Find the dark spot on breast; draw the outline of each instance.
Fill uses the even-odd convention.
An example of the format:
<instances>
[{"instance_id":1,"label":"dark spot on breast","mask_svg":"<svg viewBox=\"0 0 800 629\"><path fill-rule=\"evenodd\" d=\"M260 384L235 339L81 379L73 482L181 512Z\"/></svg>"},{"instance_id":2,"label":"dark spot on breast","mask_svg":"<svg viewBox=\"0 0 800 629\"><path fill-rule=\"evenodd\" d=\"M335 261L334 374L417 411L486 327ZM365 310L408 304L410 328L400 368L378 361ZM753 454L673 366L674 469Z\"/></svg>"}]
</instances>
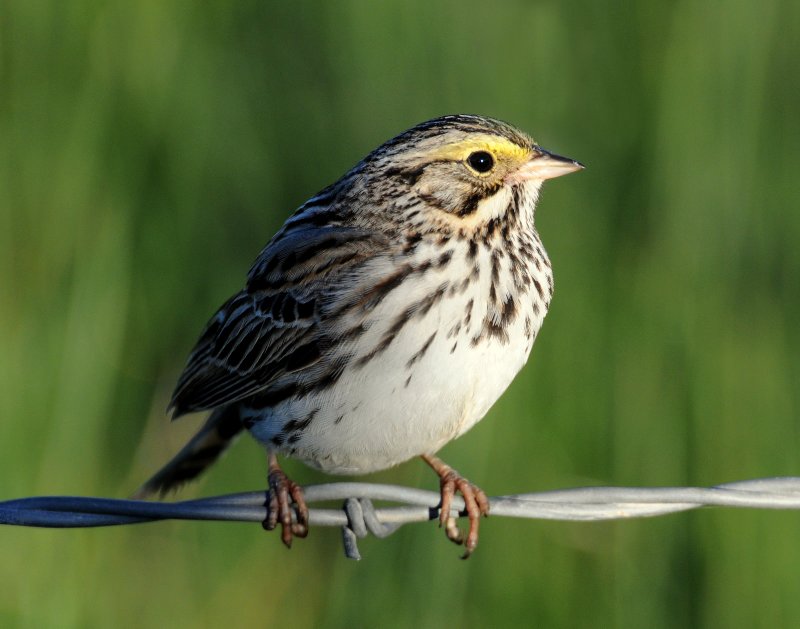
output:
<instances>
[{"instance_id":1,"label":"dark spot on breast","mask_svg":"<svg viewBox=\"0 0 800 629\"><path fill-rule=\"evenodd\" d=\"M461 329L462 325L462 321L458 321L456 324L451 327L447 334L447 338L453 338L458 335Z\"/></svg>"},{"instance_id":2,"label":"dark spot on breast","mask_svg":"<svg viewBox=\"0 0 800 629\"><path fill-rule=\"evenodd\" d=\"M282 432L289 434L291 433L300 432L306 429L319 411L318 407L307 414L307 415L302 418L290 420L283 427ZM290 437L290 443L295 443L297 440L292 441Z\"/></svg>"},{"instance_id":3,"label":"dark spot on breast","mask_svg":"<svg viewBox=\"0 0 800 629\"><path fill-rule=\"evenodd\" d=\"M500 323L494 321L491 317L487 316L484 321L484 324L480 334L472 339L471 343L473 347L477 346L482 340L493 338L497 340L502 344L508 343L509 339L506 328Z\"/></svg>"},{"instance_id":4,"label":"dark spot on breast","mask_svg":"<svg viewBox=\"0 0 800 629\"><path fill-rule=\"evenodd\" d=\"M401 330L411 319L426 315L434 305L440 301L445 294L449 286L449 283L443 283L432 293L421 299L410 306L399 315L395 319L392 325L384 334L380 341L368 352L359 358L355 363L355 367L362 367L367 364L374 358L387 349Z\"/></svg>"},{"instance_id":5,"label":"dark spot on breast","mask_svg":"<svg viewBox=\"0 0 800 629\"><path fill-rule=\"evenodd\" d=\"M491 255L491 281L493 284L499 282L500 268L500 264L501 256L498 250L494 249Z\"/></svg>"},{"instance_id":6,"label":"dark spot on breast","mask_svg":"<svg viewBox=\"0 0 800 629\"><path fill-rule=\"evenodd\" d=\"M365 323L361 322L343 333L338 339L342 342L348 342L353 341L357 339L368 329Z\"/></svg>"},{"instance_id":7,"label":"dark spot on breast","mask_svg":"<svg viewBox=\"0 0 800 629\"><path fill-rule=\"evenodd\" d=\"M405 264L396 271L375 284L359 303L366 309L371 309L378 305L383 299L403 282L414 270L410 264Z\"/></svg>"},{"instance_id":8,"label":"dark spot on breast","mask_svg":"<svg viewBox=\"0 0 800 629\"><path fill-rule=\"evenodd\" d=\"M441 254L438 260L438 265L440 268L446 266L451 260L453 256L453 250L448 251Z\"/></svg>"},{"instance_id":9,"label":"dark spot on breast","mask_svg":"<svg viewBox=\"0 0 800 629\"><path fill-rule=\"evenodd\" d=\"M424 275L431 267L433 263L429 260L425 260L418 265L413 269L414 273L420 275Z\"/></svg>"},{"instance_id":10,"label":"dark spot on breast","mask_svg":"<svg viewBox=\"0 0 800 629\"><path fill-rule=\"evenodd\" d=\"M324 390L334 385L341 376L344 370L344 366L350 361L352 355L349 354L344 356L341 360L334 364L324 373L315 380L303 386L300 390L300 395L306 395Z\"/></svg>"},{"instance_id":11,"label":"dark spot on breast","mask_svg":"<svg viewBox=\"0 0 800 629\"><path fill-rule=\"evenodd\" d=\"M407 361L406 366L408 368L412 367L415 363L422 359L434 340L438 332L434 332L425 342L419 350Z\"/></svg>"},{"instance_id":12,"label":"dark spot on breast","mask_svg":"<svg viewBox=\"0 0 800 629\"><path fill-rule=\"evenodd\" d=\"M518 310L517 302L510 296L507 301L505 301L501 309L500 324L503 328L507 328L513 321L516 317Z\"/></svg>"},{"instance_id":13,"label":"dark spot on breast","mask_svg":"<svg viewBox=\"0 0 800 629\"><path fill-rule=\"evenodd\" d=\"M444 282L432 293L418 302L418 307L415 314L422 315L426 315L435 304L439 302L446 292L449 286L449 282Z\"/></svg>"}]
</instances>

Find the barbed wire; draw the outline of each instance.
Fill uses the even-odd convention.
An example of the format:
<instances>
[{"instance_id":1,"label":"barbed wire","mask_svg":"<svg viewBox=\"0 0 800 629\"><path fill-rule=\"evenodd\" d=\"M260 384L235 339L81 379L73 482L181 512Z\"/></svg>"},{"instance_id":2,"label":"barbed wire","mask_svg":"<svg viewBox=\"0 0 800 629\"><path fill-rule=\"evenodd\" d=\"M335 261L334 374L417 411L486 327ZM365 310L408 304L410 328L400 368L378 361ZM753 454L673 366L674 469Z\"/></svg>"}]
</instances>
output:
<instances>
[{"instance_id":1,"label":"barbed wire","mask_svg":"<svg viewBox=\"0 0 800 629\"><path fill-rule=\"evenodd\" d=\"M667 487L645 488L617 487L590 487L490 497L491 515L535 519L575 521L590 521L650 517L708 506L771 509L800 509L800 477L778 477L731 482L711 487ZM262 522L266 516L266 491L257 491L178 502L163 502L64 496L24 498L0 502L0 524L56 528L90 527L135 524L169 519ZM380 537L388 536L404 524L438 519L439 492L382 484L338 482L304 487L307 503L345 501L340 508L310 508L308 523L312 526L341 526L345 555L350 559L360 559L357 540L371 534ZM451 516L463 517L464 501L455 496ZM401 506L374 506L373 501L397 503Z\"/></svg>"}]
</instances>

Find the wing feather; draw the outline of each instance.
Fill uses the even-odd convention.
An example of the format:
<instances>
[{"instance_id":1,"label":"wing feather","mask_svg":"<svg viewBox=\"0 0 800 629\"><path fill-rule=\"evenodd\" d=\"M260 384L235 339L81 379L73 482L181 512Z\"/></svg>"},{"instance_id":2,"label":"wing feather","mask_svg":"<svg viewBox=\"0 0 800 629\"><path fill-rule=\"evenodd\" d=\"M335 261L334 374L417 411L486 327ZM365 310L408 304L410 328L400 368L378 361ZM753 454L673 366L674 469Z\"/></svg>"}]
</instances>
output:
<instances>
[{"instance_id":1,"label":"wing feather","mask_svg":"<svg viewBox=\"0 0 800 629\"><path fill-rule=\"evenodd\" d=\"M344 296L350 290L358 290L353 281L353 271L370 259L386 253L392 247L386 237L367 230L346 227L302 225L297 228L280 231L261 253L250 271L246 288L227 301L210 320L190 356L174 392L170 406L174 416L231 404L262 392L283 375L306 371L326 356L333 344L320 320L320 304L331 295Z\"/></svg>"}]
</instances>

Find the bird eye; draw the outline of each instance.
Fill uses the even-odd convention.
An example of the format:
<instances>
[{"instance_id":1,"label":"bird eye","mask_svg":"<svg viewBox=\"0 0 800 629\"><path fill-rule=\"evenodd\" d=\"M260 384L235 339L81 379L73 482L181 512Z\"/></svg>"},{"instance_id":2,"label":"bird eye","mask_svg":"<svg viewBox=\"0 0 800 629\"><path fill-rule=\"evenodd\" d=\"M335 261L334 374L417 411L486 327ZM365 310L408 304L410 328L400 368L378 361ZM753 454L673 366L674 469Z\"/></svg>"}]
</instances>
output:
<instances>
[{"instance_id":1,"label":"bird eye","mask_svg":"<svg viewBox=\"0 0 800 629\"><path fill-rule=\"evenodd\" d=\"M471 153L466 160L470 167L479 173L488 173L494 166L495 161L493 157L488 151L478 151Z\"/></svg>"}]
</instances>

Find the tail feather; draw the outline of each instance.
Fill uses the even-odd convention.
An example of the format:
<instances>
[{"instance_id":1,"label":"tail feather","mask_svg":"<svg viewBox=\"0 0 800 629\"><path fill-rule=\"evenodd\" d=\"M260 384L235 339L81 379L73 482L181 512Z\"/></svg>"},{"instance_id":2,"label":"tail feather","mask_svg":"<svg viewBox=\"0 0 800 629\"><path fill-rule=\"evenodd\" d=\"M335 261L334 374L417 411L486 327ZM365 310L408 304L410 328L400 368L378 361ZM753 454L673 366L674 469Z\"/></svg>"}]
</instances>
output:
<instances>
[{"instance_id":1,"label":"tail feather","mask_svg":"<svg viewBox=\"0 0 800 629\"><path fill-rule=\"evenodd\" d=\"M197 434L159 471L138 489L133 496L134 499L143 499L154 494L163 495L196 477L219 458L222 453L229 447L244 427L240 419L239 413L235 407L224 407L214 410Z\"/></svg>"}]
</instances>

